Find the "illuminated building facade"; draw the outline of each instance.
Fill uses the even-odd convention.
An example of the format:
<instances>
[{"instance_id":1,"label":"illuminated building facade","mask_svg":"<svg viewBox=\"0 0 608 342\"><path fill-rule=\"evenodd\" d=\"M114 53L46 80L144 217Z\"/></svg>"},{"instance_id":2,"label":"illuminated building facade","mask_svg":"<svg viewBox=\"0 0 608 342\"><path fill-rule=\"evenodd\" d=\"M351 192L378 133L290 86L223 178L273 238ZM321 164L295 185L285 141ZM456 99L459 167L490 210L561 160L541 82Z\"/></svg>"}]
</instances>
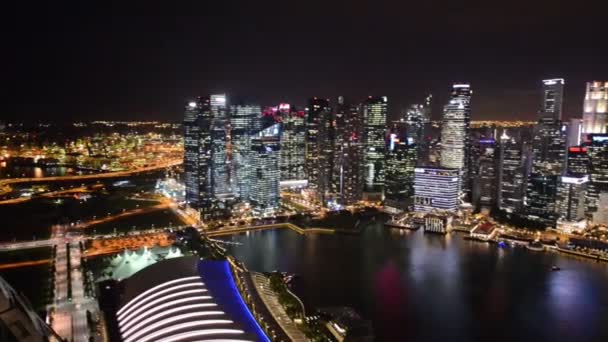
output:
<instances>
[{"instance_id":1,"label":"illuminated building facade","mask_svg":"<svg viewBox=\"0 0 608 342\"><path fill-rule=\"evenodd\" d=\"M233 101L230 106L231 146L231 168L234 172L231 172L233 181L235 194L239 196L241 200L248 200L250 190L252 174L252 159L251 140L253 135L259 131L259 122L261 115L261 108L259 105L249 104L245 102Z\"/></svg>"},{"instance_id":2,"label":"illuminated building facade","mask_svg":"<svg viewBox=\"0 0 608 342\"><path fill-rule=\"evenodd\" d=\"M199 210L203 219L209 218L213 211L215 206L214 201L213 147L211 134L213 119L213 114L210 107L210 101L209 97L199 97L196 101L190 102L185 109L185 115L183 124L184 130L184 176L186 188L186 192L185 199L187 204L194 209Z\"/></svg>"},{"instance_id":3,"label":"illuminated building facade","mask_svg":"<svg viewBox=\"0 0 608 342\"><path fill-rule=\"evenodd\" d=\"M306 158L306 130L305 113L297 111L289 104L285 103L280 103L277 109L280 113L282 130L281 137L281 157L280 161L281 177L281 181L294 180L306 180L305 162Z\"/></svg>"},{"instance_id":4,"label":"illuminated building facade","mask_svg":"<svg viewBox=\"0 0 608 342\"><path fill-rule=\"evenodd\" d=\"M281 145L280 140L281 135L280 124L277 123L262 130L253 136L251 140L251 149L252 153L251 164L251 177L250 200L255 215L262 216L269 216L274 215L279 208L280 202L280 166L279 162Z\"/></svg>"},{"instance_id":5,"label":"illuminated building facade","mask_svg":"<svg viewBox=\"0 0 608 342\"><path fill-rule=\"evenodd\" d=\"M389 144L386 161L385 198L385 205L401 209L405 209L413 204L414 188L414 170L416 166L417 156L417 146L413 143L408 143L408 138L403 134L399 134L399 132L389 134Z\"/></svg>"},{"instance_id":6,"label":"illuminated building facade","mask_svg":"<svg viewBox=\"0 0 608 342\"><path fill-rule=\"evenodd\" d=\"M561 123L562 102L564 79L543 80L542 93L543 95L541 109L539 113L539 121L535 128L532 144L532 170L528 180L525 203L529 218L548 223L555 223L555 204L559 179L564 169L566 157L566 128Z\"/></svg>"},{"instance_id":7,"label":"illuminated building facade","mask_svg":"<svg viewBox=\"0 0 608 342\"><path fill-rule=\"evenodd\" d=\"M572 118L569 123L567 133L568 131L568 147L574 146L578 146L582 143L583 127L583 120L576 118Z\"/></svg>"},{"instance_id":8,"label":"illuminated building facade","mask_svg":"<svg viewBox=\"0 0 608 342\"><path fill-rule=\"evenodd\" d=\"M539 122L544 122L553 123L562 120L563 92L565 82L564 79L558 78L556 79L551 79L543 80L541 99L541 105Z\"/></svg>"},{"instance_id":9,"label":"illuminated building facade","mask_svg":"<svg viewBox=\"0 0 608 342\"><path fill-rule=\"evenodd\" d=\"M343 97L339 97L335 112L335 133L333 158L332 189L331 191L336 201L343 205L349 205L361 200L364 184L362 163L363 159L362 126L362 118L358 107L346 101Z\"/></svg>"},{"instance_id":10,"label":"illuminated building facade","mask_svg":"<svg viewBox=\"0 0 608 342\"><path fill-rule=\"evenodd\" d=\"M586 89L586 93L584 101L583 124L583 134L602 133L608 133L607 129L608 119L607 121L608 109L608 82L602 82L595 81L591 82L587 82Z\"/></svg>"},{"instance_id":11,"label":"illuminated building facade","mask_svg":"<svg viewBox=\"0 0 608 342\"><path fill-rule=\"evenodd\" d=\"M230 152L227 148L229 147L230 129L227 102L227 98L225 94L216 94L210 96L210 109L213 116L213 121L211 133L212 139L213 153L214 193L217 195L232 193L231 175L230 168Z\"/></svg>"},{"instance_id":12,"label":"illuminated building facade","mask_svg":"<svg viewBox=\"0 0 608 342\"><path fill-rule=\"evenodd\" d=\"M440 165L445 168L458 169L461 174L461 192L468 193L470 188L469 183L469 165L470 137L470 103L472 92L469 84L454 84L449 103L444 108L441 133L441 156Z\"/></svg>"},{"instance_id":13,"label":"illuminated building facade","mask_svg":"<svg viewBox=\"0 0 608 342\"><path fill-rule=\"evenodd\" d=\"M590 181L588 189L588 217L593 218L595 213L606 210L599 205L599 201L603 194L608 194L608 134L591 134L588 136L587 151L589 162L589 171Z\"/></svg>"},{"instance_id":14,"label":"illuminated building facade","mask_svg":"<svg viewBox=\"0 0 608 342\"><path fill-rule=\"evenodd\" d=\"M364 165L365 191L369 192L382 193L385 180L385 164L386 142L386 128L388 109L388 101L386 96L374 97L369 96L364 102L362 106L364 126L363 133L365 150L364 153Z\"/></svg>"},{"instance_id":15,"label":"illuminated building facade","mask_svg":"<svg viewBox=\"0 0 608 342\"><path fill-rule=\"evenodd\" d=\"M471 151L472 158L470 162L470 175L472 187L472 203L479 209L483 207L489 209L495 205L496 201L498 177L498 151L495 139L476 139L471 146Z\"/></svg>"},{"instance_id":16,"label":"illuminated building facade","mask_svg":"<svg viewBox=\"0 0 608 342\"><path fill-rule=\"evenodd\" d=\"M568 148L567 164L566 171L567 174L581 175L585 175L589 173L589 158L587 154L587 147L583 146L573 146Z\"/></svg>"},{"instance_id":17,"label":"illuminated building facade","mask_svg":"<svg viewBox=\"0 0 608 342\"><path fill-rule=\"evenodd\" d=\"M417 167L414 171L414 209L418 212L430 212L434 210L457 212L459 203L460 175L459 169L451 169L431 167Z\"/></svg>"},{"instance_id":18,"label":"illuminated building facade","mask_svg":"<svg viewBox=\"0 0 608 342\"><path fill-rule=\"evenodd\" d=\"M415 104L410 106L405 112L404 121L407 129L406 134L407 138L411 138L417 147L417 158L420 160L426 161L428 153L428 142L425 135L428 134L430 122L432 95L429 94L426 98L424 104Z\"/></svg>"},{"instance_id":19,"label":"illuminated building facade","mask_svg":"<svg viewBox=\"0 0 608 342\"><path fill-rule=\"evenodd\" d=\"M586 175L569 175L561 177L558 189L558 193L556 205L556 211L560 219L571 222L577 222L585 218L585 207L587 185L589 181L589 177Z\"/></svg>"},{"instance_id":20,"label":"illuminated building facade","mask_svg":"<svg viewBox=\"0 0 608 342\"><path fill-rule=\"evenodd\" d=\"M308 101L308 106L306 110L306 158L305 162L309 189L313 190L316 199L325 206L327 199L327 195L330 189L330 185L332 169L331 165L332 163L333 146L330 132L332 120L332 111L328 100L314 97Z\"/></svg>"},{"instance_id":21,"label":"illuminated building facade","mask_svg":"<svg viewBox=\"0 0 608 342\"><path fill-rule=\"evenodd\" d=\"M500 141L498 171L498 196L497 200L499 209L503 210L509 213L517 213L522 211L526 185L525 170L525 157L522 143L515 139L506 135L506 133L501 136Z\"/></svg>"},{"instance_id":22,"label":"illuminated building facade","mask_svg":"<svg viewBox=\"0 0 608 342\"><path fill-rule=\"evenodd\" d=\"M126 279L119 282L107 281L100 292L100 305L108 322L108 340L129 342L140 341L259 341L270 342L269 335L263 329L256 317L261 317L255 308L250 309L246 303L251 303L253 295L244 284L242 278L251 276L235 270L227 260L203 260L198 256L189 256L163 260L145 268ZM282 341L287 337L283 331L278 331Z\"/></svg>"}]
</instances>

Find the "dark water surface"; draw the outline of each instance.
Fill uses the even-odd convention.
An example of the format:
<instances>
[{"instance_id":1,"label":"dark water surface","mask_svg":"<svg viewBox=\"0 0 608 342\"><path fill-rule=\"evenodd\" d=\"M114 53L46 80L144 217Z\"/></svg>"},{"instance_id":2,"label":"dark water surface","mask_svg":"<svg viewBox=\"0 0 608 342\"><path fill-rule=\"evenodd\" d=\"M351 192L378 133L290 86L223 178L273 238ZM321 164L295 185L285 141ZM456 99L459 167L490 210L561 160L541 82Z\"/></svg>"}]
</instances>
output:
<instances>
[{"instance_id":1,"label":"dark water surface","mask_svg":"<svg viewBox=\"0 0 608 342\"><path fill-rule=\"evenodd\" d=\"M521 248L500 249L495 245L463 240L461 235L442 236L385 229L380 223L366 227L361 235L301 235L289 230L272 230L248 233L228 238L244 244L227 246L234 256L245 262L250 269L258 271L281 270L301 276L297 291L309 308L331 306L352 306L365 318L372 320L377 340L384 341L608 341L608 265L551 253L534 252ZM551 271L552 264L560 266L562 271Z\"/></svg>"}]
</instances>

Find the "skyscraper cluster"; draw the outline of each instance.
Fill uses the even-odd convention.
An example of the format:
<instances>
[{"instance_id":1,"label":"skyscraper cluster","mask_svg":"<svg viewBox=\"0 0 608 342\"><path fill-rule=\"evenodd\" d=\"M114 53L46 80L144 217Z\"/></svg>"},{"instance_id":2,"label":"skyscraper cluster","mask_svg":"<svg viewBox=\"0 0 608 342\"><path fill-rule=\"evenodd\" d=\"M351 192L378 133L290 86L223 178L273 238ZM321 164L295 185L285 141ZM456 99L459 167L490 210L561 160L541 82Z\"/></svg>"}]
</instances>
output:
<instances>
[{"instance_id":1,"label":"skyscraper cluster","mask_svg":"<svg viewBox=\"0 0 608 342\"><path fill-rule=\"evenodd\" d=\"M581 118L562 121L565 79L542 80L537 123L532 126L506 129L498 127L471 127L471 107L473 91L468 83L457 83L453 85L439 125L431 123L431 94L420 104L409 105L396 120L389 120L387 96L371 96L359 102L350 101L341 96L333 100L317 97L309 98L303 111L285 103L263 109L260 105L244 99L230 99L224 94L201 97L186 106L184 121L185 147L184 162L187 204L200 212L203 219L213 217L218 209L229 207L230 203L248 203L256 216L270 216L280 211L280 187L302 190L305 198L325 207L341 208L362 200L383 202L385 206L398 210L426 212L456 212L471 205L477 209L523 219L568 230L577 230L589 220L604 224L605 217L599 209L608 202L608 134L606 130L606 112L608 104L608 82L588 82Z\"/></svg>"}]
</instances>

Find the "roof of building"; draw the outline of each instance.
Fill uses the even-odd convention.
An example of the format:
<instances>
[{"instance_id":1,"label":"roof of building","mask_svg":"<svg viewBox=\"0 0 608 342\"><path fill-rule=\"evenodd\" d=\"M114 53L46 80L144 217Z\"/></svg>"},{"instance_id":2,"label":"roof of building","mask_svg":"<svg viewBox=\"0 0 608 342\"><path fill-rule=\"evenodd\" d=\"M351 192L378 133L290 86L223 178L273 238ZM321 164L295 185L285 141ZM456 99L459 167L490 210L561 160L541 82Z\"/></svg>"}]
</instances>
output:
<instances>
[{"instance_id":1,"label":"roof of building","mask_svg":"<svg viewBox=\"0 0 608 342\"><path fill-rule=\"evenodd\" d=\"M209 340L240 341L269 341L248 309L235 285L230 266L226 260L201 260L194 256L168 259L153 264L136 273L130 278L123 281L122 294L116 315L120 336L124 342L141 341L196 341Z\"/></svg>"},{"instance_id":2,"label":"roof of building","mask_svg":"<svg viewBox=\"0 0 608 342\"><path fill-rule=\"evenodd\" d=\"M493 232L495 228L495 225L489 222L485 222L478 225L473 229L473 233L480 234L489 234Z\"/></svg>"}]
</instances>

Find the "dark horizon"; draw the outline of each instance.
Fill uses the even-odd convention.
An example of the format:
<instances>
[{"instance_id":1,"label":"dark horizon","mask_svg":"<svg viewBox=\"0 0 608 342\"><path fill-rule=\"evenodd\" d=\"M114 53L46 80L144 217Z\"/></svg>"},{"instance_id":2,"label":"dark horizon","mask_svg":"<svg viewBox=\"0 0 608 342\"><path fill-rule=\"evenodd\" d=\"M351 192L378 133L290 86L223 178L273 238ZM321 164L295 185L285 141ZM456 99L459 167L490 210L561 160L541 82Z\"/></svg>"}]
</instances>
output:
<instances>
[{"instance_id":1,"label":"dark horizon","mask_svg":"<svg viewBox=\"0 0 608 342\"><path fill-rule=\"evenodd\" d=\"M194 96L223 92L254 97L263 106L286 102L301 106L312 96L336 98L339 94L358 102L368 95L386 95L389 99L389 109L393 117L409 104L422 102L426 93L434 94L433 117L438 118L454 82L469 82L473 88L472 114L473 120L534 120L539 105L541 80L545 78L565 78L564 118L580 117L586 81L608 79L607 48L599 34L605 31L601 7L580 3L561 6L554 2L542 0L534 2L517 1L495 4L479 1L465 1L458 4L444 4L437 0L420 3L347 1L334 3L308 1L300 4L273 2L198 3L161 6L154 0L139 4L122 2L29 5L11 4L4 21L8 56L7 100L2 108L2 121L51 122L106 120L148 120L181 121L185 103Z\"/></svg>"}]
</instances>

